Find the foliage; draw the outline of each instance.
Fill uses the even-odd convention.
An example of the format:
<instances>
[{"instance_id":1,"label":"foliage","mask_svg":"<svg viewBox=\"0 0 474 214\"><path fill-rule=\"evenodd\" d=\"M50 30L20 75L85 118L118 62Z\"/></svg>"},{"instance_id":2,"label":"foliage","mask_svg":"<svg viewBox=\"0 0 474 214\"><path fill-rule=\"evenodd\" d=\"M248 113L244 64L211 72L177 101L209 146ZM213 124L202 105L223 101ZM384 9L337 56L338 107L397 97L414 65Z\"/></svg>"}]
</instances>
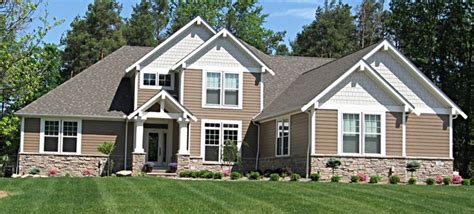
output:
<instances>
[{"instance_id":1,"label":"foliage","mask_svg":"<svg viewBox=\"0 0 474 214\"><path fill-rule=\"evenodd\" d=\"M385 12L383 8L384 0L363 0L359 7L357 11L356 18L356 32L358 44L357 44L359 48L364 48L379 41L384 38L384 36L386 29L385 23L390 13L386 11Z\"/></svg>"},{"instance_id":2,"label":"foliage","mask_svg":"<svg viewBox=\"0 0 474 214\"><path fill-rule=\"evenodd\" d=\"M331 178L331 182L339 183L338 182L340 181L341 177L339 176L332 176Z\"/></svg>"},{"instance_id":3,"label":"foliage","mask_svg":"<svg viewBox=\"0 0 474 214\"><path fill-rule=\"evenodd\" d=\"M360 182L364 182L367 181L367 175L366 175L363 173L357 173L358 178L359 176Z\"/></svg>"},{"instance_id":4,"label":"foliage","mask_svg":"<svg viewBox=\"0 0 474 214\"><path fill-rule=\"evenodd\" d=\"M237 180L241 178L242 177L240 173L238 172L232 172L230 176L232 180Z\"/></svg>"},{"instance_id":5,"label":"foliage","mask_svg":"<svg viewBox=\"0 0 474 214\"><path fill-rule=\"evenodd\" d=\"M463 179L461 184L464 185L468 186L472 184L471 183L470 179Z\"/></svg>"},{"instance_id":6,"label":"foliage","mask_svg":"<svg viewBox=\"0 0 474 214\"><path fill-rule=\"evenodd\" d=\"M351 179L351 183L359 183L360 179L360 177L356 175L352 175L354 176L351 176L350 181Z\"/></svg>"},{"instance_id":7,"label":"foliage","mask_svg":"<svg viewBox=\"0 0 474 214\"><path fill-rule=\"evenodd\" d=\"M112 173L113 165L113 161L110 157L114 149L115 144L113 143L115 142L107 141L103 143L99 145L98 144L97 150L101 153L108 156L107 157L106 166L103 168L106 168L106 174L108 177Z\"/></svg>"},{"instance_id":8,"label":"foliage","mask_svg":"<svg viewBox=\"0 0 474 214\"><path fill-rule=\"evenodd\" d=\"M192 171L191 173L191 177L194 178L199 178L200 176L200 172L198 171Z\"/></svg>"},{"instance_id":9,"label":"foliage","mask_svg":"<svg viewBox=\"0 0 474 214\"><path fill-rule=\"evenodd\" d=\"M390 176L389 179L389 183L392 184L398 184L400 181L400 177L398 176L392 175L394 176Z\"/></svg>"},{"instance_id":10,"label":"foliage","mask_svg":"<svg viewBox=\"0 0 474 214\"><path fill-rule=\"evenodd\" d=\"M293 173L290 177L290 181L299 181L301 178L301 176L297 173Z\"/></svg>"},{"instance_id":11,"label":"foliage","mask_svg":"<svg viewBox=\"0 0 474 214\"><path fill-rule=\"evenodd\" d=\"M434 185L435 181L435 179L431 178L427 178L425 182L426 182L427 185Z\"/></svg>"},{"instance_id":12,"label":"foliage","mask_svg":"<svg viewBox=\"0 0 474 214\"><path fill-rule=\"evenodd\" d=\"M381 177L377 175L373 176L370 176L370 178L369 183L375 184L373 183L379 183L381 179Z\"/></svg>"},{"instance_id":13,"label":"foliage","mask_svg":"<svg viewBox=\"0 0 474 214\"><path fill-rule=\"evenodd\" d=\"M444 185L450 185L451 181L451 178L449 177L444 177L443 180Z\"/></svg>"},{"instance_id":14,"label":"foliage","mask_svg":"<svg viewBox=\"0 0 474 214\"><path fill-rule=\"evenodd\" d=\"M316 182L319 181L321 176L319 172L317 173L312 173L310 176L310 178L311 180Z\"/></svg>"},{"instance_id":15,"label":"foliage","mask_svg":"<svg viewBox=\"0 0 474 214\"><path fill-rule=\"evenodd\" d=\"M185 170L183 172L182 170L179 174L180 177L191 177L192 173L191 171Z\"/></svg>"},{"instance_id":16,"label":"foliage","mask_svg":"<svg viewBox=\"0 0 474 214\"><path fill-rule=\"evenodd\" d=\"M10 156L9 158L8 154L5 154L1 156L0 159L0 174L4 172L5 167L10 163Z\"/></svg>"},{"instance_id":17,"label":"foliage","mask_svg":"<svg viewBox=\"0 0 474 214\"><path fill-rule=\"evenodd\" d=\"M443 182L443 177L439 175L437 176L435 176L435 180L436 184L442 184Z\"/></svg>"},{"instance_id":18,"label":"foliage","mask_svg":"<svg viewBox=\"0 0 474 214\"><path fill-rule=\"evenodd\" d=\"M326 163L326 167L331 168L332 170L332 175L334 176L335 169L336 169L341 165L341 161L338 159L334 158L330 158Z\"/></svg>"},{"instance_id":19,"label":"foliage","mask_svg":"<svg viewBox=\"0 0 474 214\"><path fill-rule=\"evenodd\" d=\"M242 163L241 151L240 153L238 142L233 140L227 140L224 142L224 146L221 158L224 163L233 164L237 166L240 166ZM246 145L245 141L241 144Z\"/></svg>"},{"instance_id":20,"label":"foliage","mask_svg":"<svg viewBox=\"0 0 474 214\"><path fill-rule=\"evenodd\" d=\"M36 175L40 174L41 170L39 168L35 167L33 167L30 171L30 173L28 174Z\"/></svg>"},{"instance_id":21,"label":"foliage","mask_svg":"<svg viewBox=\"0 0 474 214\"><path fill-rule=\"evenodd\" d=\"M413 173L417 171L420 167L420 163L417 161L412 161L408 163L407 162L406 168L408 172L411 172L411 177L413 177Z\"/></svg>"},{"instance_id":22,"label":"foliage","mask_svg":"<svg viewBox=\"0 0 474 214\"><path fill-rule=\"evenodd\" d=\"M250 172L247 176L249 180L259 180L260 178L260 173L256 171L251 171L253 172Z\"/></svg>"},{"instance_id":23,"label":"foliage","mask_svg":"<svg viewBox=\"0 0 474 214\"><path fill-rule=\"evenodd\" d=\"M270 174L270 181L279 181L280 179L280 178L279 174L275 173L271 173L273 174Z\"/></svg>"},{"instance_id":24,"label":"foliage","mask_svg":"<svg viewBox=\"0 0 474 214\"><path fill-rule=\"evenodd\" d=\"M214 172L213 177L215 179L222 179L223 175L223 173L219 172Z\"/></svg>"},{"instance_id":25,"label":"foliage","mask_svg":"<svg viewBox=\"0 0 474 214\"><path fill-rule=\"evenodd\" d=\"M463 180L461 176L457 175L453 175L451 179L451 183L454 184L461 184Z\"/></svg>"},{"instance_id":26,"label":"foliage","mask_svg":"<svg viewBox=\"0 0 474 214\"><path fill-rule=\"evenodd\" d=\"M408 181L408 184L412 185L416 184L417 180L417 179L412 177L412 179L411 177Z\"/></svg>"},{"instance_id":27,"label":"foliage","mask_svg":"<svg viewBox=\"0 0 474 214\"><path fill-rule=\"evenodd\" d=\"M474 185L474 178L473 176L470 180L471 185Z\"/></svg>"}]
</instances>

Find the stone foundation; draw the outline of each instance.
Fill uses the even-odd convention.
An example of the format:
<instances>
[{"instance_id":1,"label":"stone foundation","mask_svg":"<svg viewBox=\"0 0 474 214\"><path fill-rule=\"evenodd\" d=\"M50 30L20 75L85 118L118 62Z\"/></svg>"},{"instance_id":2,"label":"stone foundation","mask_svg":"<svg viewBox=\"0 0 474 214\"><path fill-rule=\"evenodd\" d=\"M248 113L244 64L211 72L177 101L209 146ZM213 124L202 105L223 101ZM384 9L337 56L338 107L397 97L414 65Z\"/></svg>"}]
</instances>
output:
<instances>
[{"instance_id":1,"label":"stone foundation","mask_svg":"<svg viewBox=\"0 0 474 214\"><path fill-rule=\"evenodd\" d=\"M142 172L143 167L145 163L145 158L146 154L144 153L132 153L132 169L133 175L137 175L138 173Z\"/></svg>"},{"instance_id":2,"label":"stone foundation","mask_svg":"<svg viewBox=\"0 0 474 214\"><path fill-rule=\"evenodd\" d=\"M177 171L178 173L183 170L188 170L189 168L190 159L190 155L182 155L178 154L176 155L177 159Z\"/></svg>"},{"instance_id":3,"label":"stone foundation","mask_svg":"<svg viewBox=\"0 0 474 214\"><path fill-rule=\"evenodd\" d=\"M83 176L83 172L94 176L98 176L107 160L107 157L99 155L95 156L89 155L75 155L53 154L28 154L24 153L19 155L19 174L27 174L34 168L40 169L40 175L48 175L50 170L55 169L59 176L63 176L67 174L74 176ZM99 169L99 162L101 166L101 169Z\"/></svg>"},{"instance_id":4,"label":"stone foundation","mask_svg":"<svg viewBox=\"0 0 474 214\"><path fill-rule=\"evenodd\" d=\"M388 177L392 175L396 175L400 177L402 182L407 182L411 175L411 173L406 171L406 164L412 161L418 161L421 166L413 175L415 177L419 180L423 180L429 177L433 177L437 175L450 176L453 174L453 160L447 159L435 159L423 158L419 159L398 157L390 158L358 157L335 157L340 160L342 164L339 168L335 170L335 174L342 177L342 181L349 181L351 176L360 173L364 173L369 177L373 175L378 175L382 177L382 181L388 181ZM332 157L324 156L313 156L311 162L312 173L321 172L321 179L329 179L332 175L332 169L326 167L326 161Z\"/></svg>"},{"instance_id":5,"label":"stone foundation","mask_svg":"<svg viewBox=\"0 0 474 214\"><path fill-rule=\"evenodd\" d=\"M307 158L305 157L272 157L268 158L260 158L259 161L259 170L263 171L268 170L272 170L280 168L291 168L292 172L298 173L302 176L306 175L306 163Z\"/></svg>"},{"instance_id":6,"label":"stone foundation","mask_svg":"<svg viewBox=\"0 0 474 214\"><path fill-rule=\"evenodd\" d=\"M191 157L187 156L189 157L189 161L187 166L183 166L182 170L183 169L190 170L207 170L215 172L234 171L240 171L240 167L227 164L223 164L205 163L203 162L202 158L196 157ZM180 164L179 159L178 157L178 169L180 168L179 166L185 164Z\"/></svg>"}]
</instances>

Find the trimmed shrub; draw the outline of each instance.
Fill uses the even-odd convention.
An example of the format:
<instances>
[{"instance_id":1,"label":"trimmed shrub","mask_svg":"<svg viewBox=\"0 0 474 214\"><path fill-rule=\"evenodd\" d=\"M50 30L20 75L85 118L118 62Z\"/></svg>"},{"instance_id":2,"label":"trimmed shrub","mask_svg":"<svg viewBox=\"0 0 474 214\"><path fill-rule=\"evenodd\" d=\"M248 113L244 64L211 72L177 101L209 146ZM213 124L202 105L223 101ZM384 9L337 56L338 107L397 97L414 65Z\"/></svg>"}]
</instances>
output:
<instances>
[{"instance_id":1,"label":"trimmed shrub","mask_svg":"<svg viewBox=\"0 0 474 214\"><path fill-rule=\"evenodd\" d=\"M352 175L354 176L351 176L350 181L351 179L351 183L359 183L360 179L360 177L356 175Z\"/></svg>"},{"instance_id":2,"label":"trimmed shrub","mask_svg":"<svg viewBox=\"0 0 474 214\"><path fill-rule=\"evenodd\" d=\"M453 175L451 179L451 183L454 184L461 184L463 179L462 178L461 176L457 175Z\"/></svg>"},{"instance_id":3,"label":"trimmed shrub","mask_svg":"<svg viewBox=\"0 0 474 214\"><path fill-rule=\"evenodd\" d=\"M331 182L339 183L337 182L339 182L341 177L337 176L332 176L331 178Z\"/></svg>"},{"instance_id":4,"label":"trimmed shrub","mask_svg":"<svg viewBox=\"0 0 474 214\"><path fill-rule=\"evenodd\" d=\"M435 179L431 178L427 178L425 182L426 182L427 185L434 185L435 183Z\"/></svg>"},{"instance_id":5,"label":"trimmed shrub","mask_svg":"<svg viewBox=\"0 0 474 214\"><path fill-rule=\"evenodd\" d=\"M200 170L198 173L198 177L203 178L212 178L213 175L212 172L211 172L207 170Z\"/></svg>"},{"instance_id":6,"label":"trimmed shrub","mask_svg":"<svg viewBox=\"0 0 474 214\"><path fill-rule=\"evenodd\" d=\"M40 174L41 170L38 168L34 167L30 170L30 174L35 175Z\"/></svg>"},{"instance_id":7,"label":"trimmed shrub","mask_svg":"<svg viewBox=\"0 0 474 214\"><path fill-rule=\"evenodd\" d=\"M369 182L370 183L376 183L380 182L381 178L380 176L374 175L376 176L371 176Z\"/></svg>"},{"instance_id":8,"label":"trimmed shrub","mask_svg":"<svg viewBox=\"0 0 474 214\"><path fill-rule=\"evenodd\" d=\"M462 185L471 185L471 183L469 179L463 179L462 181Z\"/></svg>"},{"instance_id":9,"label":"trimmed shrub","mask_svg":"<svg viewBox=\"0 0 474 214\"><path fill-rule=\"evenodd\" d=\"M270 181L279 181L280 179L280 178L279 174L275 173L271 173L273 174L270 174Z\"/></svg>"},{"instance_id":10,"label":"trimmed shrub","mask_svg":"<svg viewBox=\"0 0 474 214\"><path fill-rule=\"evenodd\" d=\"M179 174L180 177L192 177L191 174L192 176L192 172L190 171L184 170L186 171L181 171Z\"/></svg>"},{"instance_id":11,"label":"trimmed shrub","mask_svg":"<svg viewBox=\"0 0 474 214\"><path fill-rule=\"evenodd\" d=\"M390 184L398 184L400 181L400 177L396 176L390 176L389 181Z\"/></svg>"},{"instance_id":12,"label":"trimmed shrub","mask_svg":"<svg viewBox=\"0 0 474 214\"><path fill-rule=\"evenodd\" d=\"M357 175L359 178L360 182L366 182L367 180L367 175L366 175L363 173L357 173Z\"/></svg>"},{"instance_id":13,"label":"trimmed shrub","mask_svg":"<svg viewBox=\"0 0 474 214\"><path fill-rule=\"evenodd\" d=\"M416 184L417 180L416 178L410 178L408 182L408 184L412 185Z\"/></svg>"},{"instance_id":14,"label":"trimmed shrub","mask_svg":"<svg viewBox=\"0 0 474 214\"><path fill-rule=\"evenodd\" d=\"M443 177L439 175L437 177L436 175L434 179L436 183L437 184L442 184L443 182Z\"/></svg>"},{"instance_id":15,"label":"trimmed shrub","mask_svg":"<svg viewBox=\"0 0 474 214\"><path fill-rule=\"evenodd\" d=\"M450 185L451 181L451 178L449 177L444 177L443 180L444 185Z\"/></svg>"},{"instance_id":16,"label":"trimmed shrub","mask_svg":"<svg viewBox=\"0 0 474 214\"><path fill-rule=\"evenodd\" d=\"M299 181L301 178L301 176L297 173L293 173L290 178L290 181Z\"/></svg>"},{"instance_id":17,"label":"trimmed shrub","mask_svg":"<svg viewBox=\"0 0 474 214\"><path fill-rule=\"evenodd\" d=\"M251 180L259 180L260 178L260 173L256 171L253 171L248 174L248 179Z\"/></svg>"},{"instance_id":18,"label":"trimmed shrub","mask_svg":"<svg viewBox=\"0 0 474 214\"><path fill-rule=\"evenodd\" d=\"M311 180L316 182L319 181L321 176L320 173L312 173L310 176L310 178Z\"/></svg>"},{"instance_id":19,"label":"trimmed shrub","mask_svg":"<svg viewBox=\"0 0 474 214\"><path fill-rule=\"evenodd\" d=\"M330 158L326 163L326 167L332 169L332 174L334 178L335 169L336 169L342 164L340 160L335 158Z\"/></svg>"},{"instance_id":20,"label":"trimmed shrub","mask_svg":"<svg viewBox=\"0 0 474 214\"><path fill-rule=\"evenodd\" d=\"M230 175L231 179L233 180L237 180L241 178L241 174L238 172L232 172Z\"/></svg>"},{"instance_id":21,"label":"trimmed shrub","mask_svg":"<svg viewBox=\"0 0 474 214\"><path fill-rule=\"evenodd\" d=\"M224 174L220 172L216 172L213 174L213 178L216 179L222 179L223 175Z\"/></svg>"},{"instance_id":22,"label":"trimmed shrub","mask_svg":"<svg viewBox=\"0 0 474 214\"><path fill-rule=\"evenodd\" d=\"M409 172L411 172L411 177L413 177L413 173L417 171L420 167L420 163L417 161L413 161L409 162L406 166L406 170Z\"/></svg>"},{"instance_id":23,"label":"trimmed shrub","mask_svg":"<svg viewBox=\"0 0 474 214\"><path fill-rule=\"evenodd\" d=\"M199 178L200 176L200 172L198 171L192 171L190 175L192 178Z\"/></svg>"}]
</instances>

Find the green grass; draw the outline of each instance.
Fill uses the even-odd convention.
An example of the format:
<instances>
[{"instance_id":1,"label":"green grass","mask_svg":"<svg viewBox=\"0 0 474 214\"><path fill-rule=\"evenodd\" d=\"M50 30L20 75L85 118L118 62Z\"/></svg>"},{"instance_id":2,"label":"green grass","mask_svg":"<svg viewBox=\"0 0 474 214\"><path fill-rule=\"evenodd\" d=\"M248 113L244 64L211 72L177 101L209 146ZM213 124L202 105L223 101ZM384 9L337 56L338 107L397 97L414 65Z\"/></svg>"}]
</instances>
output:
<instances>
[{"instance_id":1,"label":"green grass","mask_svg":"<svg viewBox=\"0 0 474 214\"><path fill-rule=\"evenodd\" d=\"M135 213L139 212L154 213L174 212L209 213L253 212L276 213L288 212L299 213L314 213L318 212L331 213L474 213L474 188L462 186L434 186L351 184L296 182L240 181L198 181L165 179L150 177L118 178L55 178L0 179L0 190L9 192L11 196L0 199L0 213L76 213L80 212L89 213Z\"/></svg>"}]
</instances>

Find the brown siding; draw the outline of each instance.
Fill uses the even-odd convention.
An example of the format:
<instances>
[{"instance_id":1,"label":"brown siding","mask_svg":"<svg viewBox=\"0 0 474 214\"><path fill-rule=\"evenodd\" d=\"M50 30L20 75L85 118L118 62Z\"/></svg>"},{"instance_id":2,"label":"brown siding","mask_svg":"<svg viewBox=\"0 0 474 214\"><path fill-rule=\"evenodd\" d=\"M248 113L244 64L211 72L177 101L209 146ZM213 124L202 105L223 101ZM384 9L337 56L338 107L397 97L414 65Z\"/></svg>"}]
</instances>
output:
<instances>
[{"instance_id":1,"label":"brown siding","mask_svg":"<svg viewBox=\"0 0 474 214\"><path fill-rule=\"evenodd\" d=\"M24 125L24 146L23 151L26 152L39 152L40 131L40 119L38 118L25 118Z\"/></svg>"},{"instance_id":2,"label":"brown siding","mask_svg":"<svg viewBox=\"0 0 474 214\"><path fill-rule=\"evenodd\" d=\"M290 139L291 137L290 144L291 151L290 149L290 154L292 157L299 156L306 156L307 152L308 142L308 114L304 112L294 115L292 115L290 121L291 122L290 127L291 132L290 133Z\"/></svg>"},{"instance_id":3,"label":"brown siding","mask_svg":"<svg viewBox=\"0 0 474 214\"><path fill-rule=\"evenodd\" d=\"M316 135L316 154L337 154L337 144L338 122L337 124L338 115L337 110L329 110L319 109L315 111L316 115L316 129L315 127Z\"/></svg>"},{"instance_id":4,"label":"brown siding","mask_svg":"<svg viewBox=\"0 0 474 214\"><path fill-rule=\"evenodd\" d=\"M402 113L400 112L387 112L386 115L386 155L391 156L401 156L402 154L402 125L401 127L402 121Z\"/></svg>"},{"instance_id":5,"label":"brown siding","mask_svg":"<svg viewBox=\"0 0 474 214\"><path fill-rule=\"evenodd\" d=\"M274 157L275 155L276 132L276 122L277 121L273 120L261 124L260 127L260 157L264 158L267 157Z\"/></svg>"},{"instance_id":6,"label":"brown siding","mask_svg":"<svg viewBox=\"0 0 474 214\"><path fill-rule=\"evenodd\" d=\"M251 146L256 143L256 139L255 134L247 134L247 131L252 128L251 120L260 110L260 88L259 84L260 80L260 74L244 72L243 75L243 110L227 109L202 108L202 70L186 70L184 73L184 91L183 95L184 106L190 110L199 120L204 119L240 120L242 121L242 132L243 140ZM191 135L190 150L192 156L200 156L201 121L191 123ZM252 133L256 133L253 130Z\"/></svg>"},{"instance_id":7,"label":"brown siding","mask_svg":"<svg viewBox=\"0 0 474 214\"><path fill-rule=\"evenodd\" d=\"M140 78L140 74L138 73L138 89L137 98L138 96L137 104L137 108L144 104L147 101L152 97L158 93L160 91L157 89L144 89L140 88L140 83L141 79ZM172 95L176 95L178 94L179 84L179 75L177 74L175 74L174 79L175 77L174 90L168 91L170 90L166 90Z\"/></svg>"},{"instance_id":8,"label":"brown siding","mask_svg":"<svg viewBox=\"0 0 474 214\"><path fill-rule=\"evenodd\" d=\"M432 157L449 157L449 116L447 115L421 114L420 116L410 115L407 120L407 125L406 129L407 133L407 156Z\"/></svg>"},{"instance_id":9,"label":"brown siding","mask_svg":"<svg viewBox=\"0 0 474 214\"><path fill-rule=\"evenodd\" d=\"M125 126L124 122L112 121L100 121L82 120L82 142L81 153L86 155L90 155L92 154L96 155L101 153L97 151L97 146L107 141L115 142L116 146L114 150L114 155L123 157L124 149L125 130ZM130 123L128 128L131 128Z\"/></svg>"}]
</instances>

